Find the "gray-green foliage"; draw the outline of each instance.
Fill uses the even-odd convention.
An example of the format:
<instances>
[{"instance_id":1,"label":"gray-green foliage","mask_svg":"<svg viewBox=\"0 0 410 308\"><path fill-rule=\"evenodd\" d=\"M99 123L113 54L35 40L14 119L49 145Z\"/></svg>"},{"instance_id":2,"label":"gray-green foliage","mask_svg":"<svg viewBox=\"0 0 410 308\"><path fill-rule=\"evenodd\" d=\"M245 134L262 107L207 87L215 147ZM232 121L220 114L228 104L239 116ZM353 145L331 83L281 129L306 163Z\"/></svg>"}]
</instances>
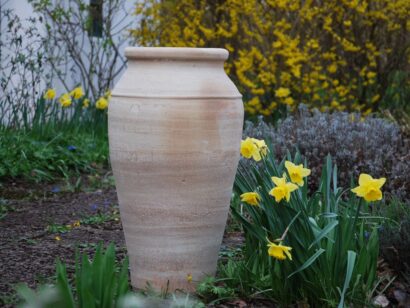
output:
<instances>
[{"instance_id":1,"label":"gray-green foliage","mask_svg":"<svg viewBox=\"0 0 410 308\"><path fill-rule=\"evenodd\" d=\"M289 151L294 154L296 149L306 158L312 171L312 175L309 181L312 187L318 187L321 171L322 162L329 153L338 167L338 180L342 186L348 186L352 178L356 178L361 173L368 173L375 177L386 177L387 181L384 189L401 199L410 199L410 181L407 180L410 173L410 141L401 135L399 126L384 119L368 117L362 120L359 114L350 114L345 112L323 113L316 110L309 112L305 105L301 105L298 113L281 121L274 127L266 123L260 118L257 123L247 122L242 136L270 140L273 144L274 154L278 157L283 157Z\"/></svg>"}]
</instances>

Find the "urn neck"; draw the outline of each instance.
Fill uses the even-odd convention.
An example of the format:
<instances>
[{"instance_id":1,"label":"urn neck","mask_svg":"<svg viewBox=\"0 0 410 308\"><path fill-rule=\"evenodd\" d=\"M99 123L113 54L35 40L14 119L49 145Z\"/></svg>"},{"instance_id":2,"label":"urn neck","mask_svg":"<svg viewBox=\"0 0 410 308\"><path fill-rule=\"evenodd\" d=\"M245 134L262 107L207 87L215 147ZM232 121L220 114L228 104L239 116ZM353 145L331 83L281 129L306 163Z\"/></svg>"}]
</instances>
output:
<instances>
[{"instance_id":1,"label":"urn neck","mask_svg":"<svg viewBox=\"0 0 410 308\"><path fill-rule=\"evenodd\" d=\"M226 49L218 48L198 48L176 47L127 47L125 50L125 56L130 60L158 60L191 61L216 61L223 62L227 59L229 54Z\"/></svg>"},{"instance_id":2,"label":"urn neck","mask_svg":"<svg viewBox=\"0 0 410 308\"><path fill-rule=\"evenodd\" d=\"M241 95L224 71L224 62L228 57L228 51L224 49L212 48L184 48L156 47L128 47L125 51L128 61L128 67L112 92L113 98L121 96L134 97L165 98L241 98Z\"/></svg>"}]
</instances>

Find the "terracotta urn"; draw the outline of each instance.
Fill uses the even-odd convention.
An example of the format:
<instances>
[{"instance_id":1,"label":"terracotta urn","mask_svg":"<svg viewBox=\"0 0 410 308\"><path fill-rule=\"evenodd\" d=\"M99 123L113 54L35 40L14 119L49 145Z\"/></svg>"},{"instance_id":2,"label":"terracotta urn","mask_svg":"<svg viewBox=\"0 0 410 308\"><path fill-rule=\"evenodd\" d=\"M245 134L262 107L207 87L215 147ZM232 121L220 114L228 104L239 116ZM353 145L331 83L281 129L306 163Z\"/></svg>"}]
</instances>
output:
<instances>
[{"instance_id":1,"label":"terracotta urn","mask_svg":"<svg viewBox=\"0 0 410 308\"><path fill-rule=\"evenodd\" d=\"M137 289L145 288L148 283L157 290L194 289L195 283L204 277L215 273L219 251L227 218L233 183L238 162L243 122L243 106L240 93L224 71L224 61L229 57L226 49L188 48L162 48L128 47L125 51L128 62L128 68L113 90L108 113L110 156L116 184L121 216L130 263L132 286Z\"/></svg>"}]
</instances>

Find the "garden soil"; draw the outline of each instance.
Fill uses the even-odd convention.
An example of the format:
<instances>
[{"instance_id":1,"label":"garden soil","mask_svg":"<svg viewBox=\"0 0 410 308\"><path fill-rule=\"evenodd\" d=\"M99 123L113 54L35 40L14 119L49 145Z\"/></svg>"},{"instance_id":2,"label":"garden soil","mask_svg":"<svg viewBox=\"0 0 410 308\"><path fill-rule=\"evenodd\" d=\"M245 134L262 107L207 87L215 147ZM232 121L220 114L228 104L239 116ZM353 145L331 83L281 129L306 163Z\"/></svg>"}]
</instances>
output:
<instances>
[{"instance_id":1,"label":"garden soil","mask_svg":"<svg viewBox=\"0 0 410 308\"><path fill-rule=\"evenodd\" d=\"M15 288L18 283L27 283L32 289L42 284L54 281L56 259L62 260L66 263L69 274L74 272L74 265L76 250L92 256L98 243L102 242L106 245L111 242L115 243L117 259L121 261L126 255L126 249L119 215L118 202L114 187L106 187L102 189L83 189L78 192L72 192L64 191L65 184L59 185L53 185L35 184L22 181L10 181L0 184L0 307L12 307L16 303ZM237 232L230 232L225 234L222 249L234 248L240 245L243 241L242 235ZM79 225L78 221L88 221ZM260 307L261 303L251 306Z\"/></svg>"},{"instance_id":2,"label":"garden soil","mask_svg":"<svg viewBox=\"0 0 410 308\"><path fill-rule=\"evenodd\" d=\"M66 263L69 274L74 272L75 255L77 250L92 257L97 244L102 242L106 245L111 242L115 243L118 262L126 257L126 249L119 214L118 204L115 189L109 185L102 188L82 187L80 191L74 192L67 191L63 188L67 184L55 185L34 184L22 181L10 181L5 183L0 183L0 307L13 307L17 301L15 293L15 288L18 283L26 283L33 288L45 283L53 282L55 277L55 259L61 259ZM229 252L234 251L243 244L243 237L241 233L235 230L234 224L228 221L228 225L221 248L221 260L226 261L229 257ZM264 300L250 300L235 299L207 307L276 307L274 303ZM398 290L409 290L409 283L404 278L395 281L385 293L390 301L390 307L397 307L394 297ZM381 260L378 273L395 275L387 264ZM300 303L294 307L301 307Z\"/></svg>"}]
</instances>

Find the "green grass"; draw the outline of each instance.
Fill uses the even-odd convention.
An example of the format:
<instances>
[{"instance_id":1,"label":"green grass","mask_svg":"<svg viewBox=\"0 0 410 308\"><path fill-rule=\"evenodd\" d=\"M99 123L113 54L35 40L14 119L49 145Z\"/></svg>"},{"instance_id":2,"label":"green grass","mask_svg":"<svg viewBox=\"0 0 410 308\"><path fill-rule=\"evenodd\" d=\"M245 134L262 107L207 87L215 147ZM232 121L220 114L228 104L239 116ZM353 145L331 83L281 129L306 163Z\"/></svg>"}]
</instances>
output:
<instances>
[{"instance_id":1,"label":"green grass","mask_svg":"<svg viewBox=\"0 0 410 308\"><path fill-rule=\"evenodd\" d=\"M68 107L62 107L57 98L50 100L45 100L42 93L33 106L29 102L15 103L0 98L0 181L5 178L22 178L37 181L50 181L63 177L67 179L80 174L94 174L97 170L107 168L108 162L107 110L98 110L93 103L87 108L83 108L85 96L78 99L72 99L72 104Z\"/></svg>"},{"instance_id":2,"label":"green grass","mask_svg":"<svg viewBox=\"0 0 410 308\"><path fill-rule=\"evenodd\" d=\"M0 129L0 180L10 177L13 178L22 178L37 181L50 181L60 177L66 178L85 173L91 174L96 172L100 169L108 168L108 140L107 135L97 135L92 132L79 132L67 130L57 131L53 133L42 135L32 131L5 129Z\"/></svg>"}]
</instances>

